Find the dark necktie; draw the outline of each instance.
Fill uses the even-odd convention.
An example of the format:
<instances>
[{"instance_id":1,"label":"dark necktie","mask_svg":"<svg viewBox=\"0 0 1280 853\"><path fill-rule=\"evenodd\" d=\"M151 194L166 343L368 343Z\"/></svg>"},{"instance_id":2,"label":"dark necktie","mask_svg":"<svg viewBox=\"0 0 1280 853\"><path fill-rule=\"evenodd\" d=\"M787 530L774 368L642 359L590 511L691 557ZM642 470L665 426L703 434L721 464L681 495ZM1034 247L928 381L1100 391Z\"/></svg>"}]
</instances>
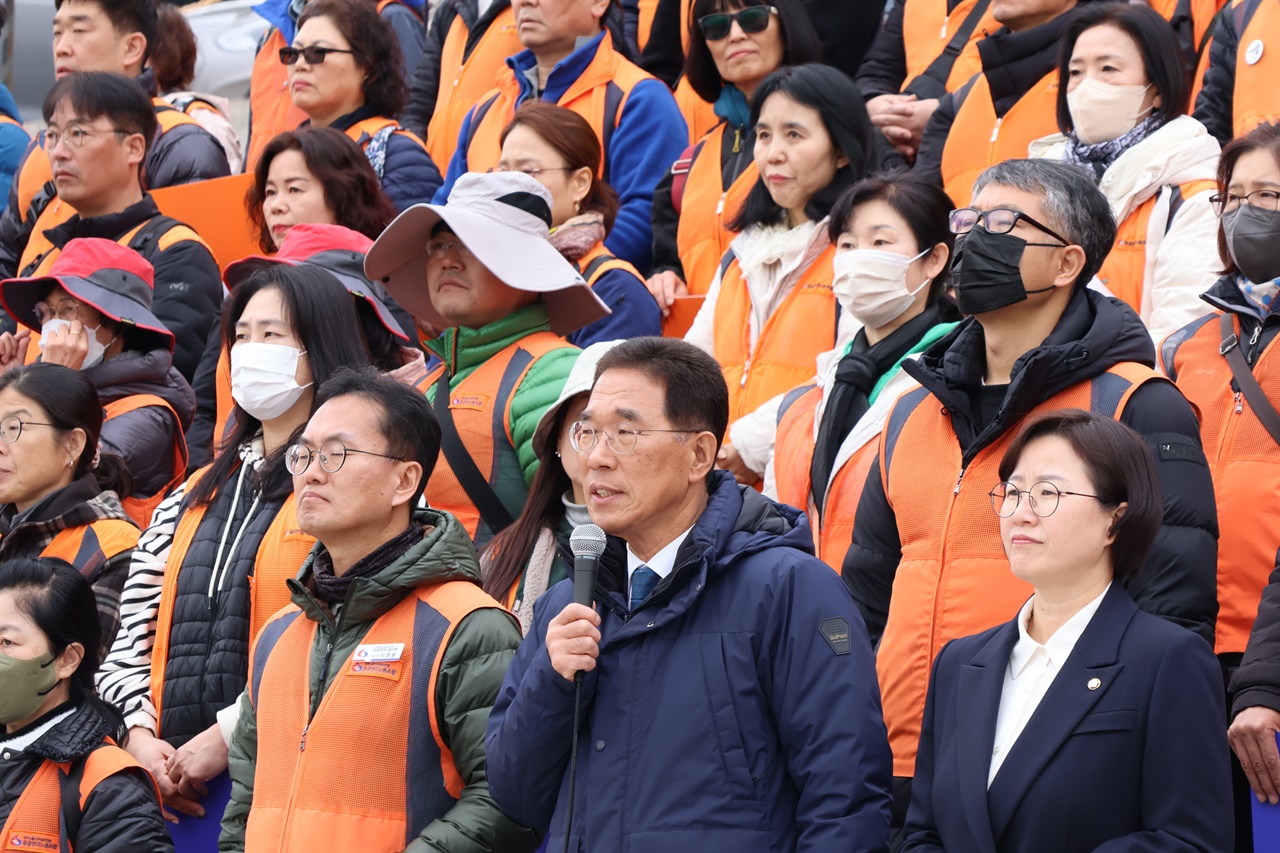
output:
<instances>
[{"instance_id":1,"label":"dark necktie","mask_svg":"<svg viewBox=\"0 0 1280 853\"><path fill-rule=\"evenodd\" d=\"M646 565L641 565L634 572L631 580L630 611L634 612L647 598L661 578L655 571Z\"/></svg>"}]
</instances>

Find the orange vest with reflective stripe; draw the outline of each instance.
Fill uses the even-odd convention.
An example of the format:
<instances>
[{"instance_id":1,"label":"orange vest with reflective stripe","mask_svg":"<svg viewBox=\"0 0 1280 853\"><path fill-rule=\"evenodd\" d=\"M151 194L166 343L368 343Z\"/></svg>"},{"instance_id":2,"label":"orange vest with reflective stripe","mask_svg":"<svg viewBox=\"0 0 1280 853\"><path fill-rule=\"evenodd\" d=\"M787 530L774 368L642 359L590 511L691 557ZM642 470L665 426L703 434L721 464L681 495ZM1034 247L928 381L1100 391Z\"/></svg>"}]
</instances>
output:
<instances>
[{"instance_id":1,"label":"orange vest with reflective stripe","mask_svg":"<svg viewBox=\"0 0 1280 853\"><path fill-rule=\"evenodd\" d=\"M596 244L584 255L574 262L574 266L584 277L588 286L592 287L606 273L613 270L618 270L630 273L643 283L644 279L633 265L612 255L601 241Z\"/></svg>"},{"instance_id":2,"label":"orange vest with reflective stripe","mask_svg":"<svg viewBox=\"0 0 1280 853\"><path fill-rule=\"evenodd\" d=\"M128 521L117 519L100 519L89 523L61 530L41 553L42 557L61 559L73 566L92 583L97 577L106 563L123 553L136 548L140 533L139 528Z\"/></svg>"},{"instance_id":3,"label":"orange vest with reflective stripe","mask_svg":"<svg viewBox=\"0 0 1280 853\"><path fill-rule=\"evenodd\" d=\"M753 351L750 339L751 297L736 257L732 258L724 272L714 312L714 356L723 369L730 396L730 424L774 397L810 381L816 373L816 356L835 347L840 308L832 290L834 245L829 245L797 279L796 283L759 330Z\"/></svg>"},{"instance_id":4,"label":"orange vest with reflective stripe","mask_svg":"<svg viewBox=\"0 0 1280 853\"><path fill-rule=\"evenodd\" d=\"M417 589L373 623L352 654L336 664L336 671L311 717L310 672L318 625L292 605L277 615L257 638L250 658L251 698L255 706L259 748L255 765L252 806L246 823L245 848L254 851L346 851L399 853L423 828L443 815L461 796L464 784L437 719L436 680L452 634L466 616L480 609L503 609L475 583L453 581ZM391 651L381 654L369 651L376 646Z\"/></svg>"},{"instance_id":5,"label":"orange vest with reflective stripe","mask_svg":"<svg viewBox=\"0 0 1280 853\"><path fill-rule=\"evenodd\" d=\"M291 493L285 500L262 539L256 556L254 572L249 578L251 622L248 635L251 641L274 614L289 604L291 597L285 582L296 576L315 544L315 538L301 531L297 523L295 498ZM151 698L156 711L157 735L163 737L160 727L165 676L179 576L188 551L208 507L193 504L185 509L179 518L166 563L158 612L151 671ZM207 467L199 470L189 478L186 489L188 494L207 471Z\"/></svg>"},{"instance_id":6,"label":"orange vest with reflective stripe","mask_svg":"<svg viewBox=\"0 0 1280 853\"><path fill-rule=\"evenodd\" d=\"M973 185L981 173L991 166L1009 159L1026 159L1031 142L1057 132L1056 107L1059 73L1055 69L1037 83L1002 117L997 118L986 75L978 76L958 111L944 146L941 171L945 190L957 208L971 204Z\"/></svg>"},{"instance_id":7,"label":"orange vest with reflective stripe","mask_svg":"<svg viewBox=\"0 0 1280 853\"><path fill-rule=\"evenodd\" d=\"M1280 121L1280 5L1272 0L1256 1L1251 20L1240 35L1236 61L1233 104L1233 127L1235 136L1239 137L1261 124ZM1262 48L1260 57L1252 64L1248 63L1249 49L1257 41ZM1247 5L1248 0L1238 0L1239 5ZM1223 14L1232 14L1233 9Z\"/></svg>"},{"instance_id":8,"label":"orange vest with reflective stripe","mask_svg":"<svg viewBox=\"0 0 1280 853\"><path fill-rule=\"evenodd\" d=\"M1126 303L1141 315L1148 261L1146 248L1151 216L1161 193L1156 193L1127 216L1119 225L1113 246L1097 275L1112 294ZM1163 227L1167 231L1177 207L1185 200L1199 193L1216 191L1216 184L1208 179L1186 182L1176 187L1168 222Z\"/></svg>"},{"instance_id":9,"label":"orange vest with reflective stripe","mask_svg":"<svg viewBox=\"0 0 1280 853\"><path fill-rule=\"evenodd\" d=\"M412 140L425 150L427 146L423 140L411 131L400 126L396 119L383 117L373 117L356 123L344 131L346 135L358 144L364 150L375 135L379 132L389 127L395 128L394 135L404 136ZM398 2L398 0L391 0L391 2Z\"/></svg>"},{"instance_id":10,"label":"orange vest with reflective stripe","mask_svg":"<svg viewBox=\"0 0 1280 853\"><path fill-rule=\"evenodd\" d=\"M75 839L66 838L62 817L62 784L59 775L72 773L73 762L61 763L46 759L23 790L8 817L0 834L0 849L7 851L72 851ZM79 786L79 808L82 813L90 796L103 781L119 773L136 770L146 773L154 788L155 784L149 773L123 749L108 738L104 744L83 758L83 772ZM160 795L156 788L156 802L159 807Z\"/></svg>"},{"instance_id":11,"label":"orange vest with reflective stripe","mask_svg":"<svg viewBox=\"0 0 1280 853\"><path fill-rule=\"evenodd\" d=\"M750 191L759 178L758 169L752 161L730 187L724 188L721 164L727 124L722 123L703 138L702 146L688 167L688 175L684 186L677 229L677 248L689 293L694 296L708 293L719 264L728 251L735 232L729 231L728 224L737 214ZM736 130L733 145L753 145L753 141L737 138Z\"/></svg>"},{"instance_id":12,"label":"orange vest with reflective stripe","mask_svg":"<svg viewBox=\"0 0 1280 853\"><path fill-rule=\"evenodd\" d=\"M610 139L625 110L627 97L640 81L654 79L614 50L608 35L600 40L596 54L582 73L567 89L556 103L577 113L587 121L601 141L604 154L601 177L606 174ZM483 172L497 166L501 155L500 135L514 115L521 89L513 71L504 64L497 86L478 101L474 109L467 148L467 165L470 172Z\"/></svg>"},{"instance_id":13,"label":"orange vest with reflective stripe","mask_svg":"<svg viewBox=\"0 0 1280 853\"><path fill-rule=\"evenodd\" d=\"M1202 442L1214 482L1219 524L1217 580L1219 609L1215 632L1215 649L1218 654L1244 652L1268 577L1275 564L1280 535L1280 503L1274 499L1280 486L1280 449L1242 394L1232 389L1232 372L1220 350L1221 340L1219 313L1200 318L1168 339L1162 349L1163 366L1200 414ZM1280 349L1274 338L1252 363L1253 374L1274 405L1280 405ZM1244 351L1250 348L1247 338L1242 336L1239 318L1233 315L1234 330Z\"/></svg>"},{"instance_id":14,"label":"orange vest with reflective stripe","mask_svg":"<svg viewBox=\"0 0 1280 853\"><path fill-rule=\"evenodd\" d=\"M934 658L948 641L983 631L1012 619L1034 589L1012 575L999 535L998 517L992 510L988 492L999 481L998 464L1019 430L1013 426L962 467L962 452L949 416L924 387L905 392L895 405L879 441L881 475L888 502L895 512L902 556L894 578L888 619L877 653L877 669L896 776L913 776L925 699ZM1091 380L1079 382L1035 407L1027 416L1056 409L1077 408L1118 419L1134 390L1147 381L1165 381L1153 369L1134 363L1121 363Z\"/></svg>"},{"instance_id":15,"label":"orange vest with reflective stripe","mask_svg":"<svg viewBox=\"0 0 1280 853\"><path fill-rule=\"evenodd\" d=\"M53 229L76 213L71 207L56 199L40 215L20 259L19 268L21 277L37 277L45 275L62 250L53 245L45 235L44 231ZM209 249L207 244L190 226L175 222L156 241L157 250L163 252L175 243L187 240L196 242ZM117 243L126 246L156 219L152 218L129 230L116 239ZM34 346L28 354L29 364L39 352Z\"/></svg>"},{"instance_id":16,"label":"orange vest with reflective stripe","mask_svg":"<svg viewBox=\"0 0 1280 853\"><path fill-rule=\"evenodd\" d=\"M906 72L904 86L922 74L941 54L958 28L962 26L976 5L978 0L961 0L949 14L945 0L904 0L902 30L906 61ZM971 32L969 39L956 58L946 81L946 89L949 93L957 89L983 70L976 44L988 34L996 31L1001 25L993 19L989 4Z\"/></svg>"},{"instance_id":17,"label":"orange vest with reflective stripe","mask_svg":"<svg viewBox=\"0 0 1280 853\"><path fill-rule=\"evenodd\" d=\"M844 558L851 544L856 508L863 486L878 449L878 441L869 441L856 451L851 458L835 471L825 497L823 514L819 516L812 494L811 470L822 389L815 386L794 397L790 394L780 410L774 456L776 489L779 501L804 510L812 527L816 555L839 573L842 569Z\"/></svg>"},{"instance_id":18,"label":"orange vest with reflective stripe","mask_svg":"<svg viewBox=\"0 0 1280 853\"><path fill-rule=\"evenodd\" d=\"M188 458L188 450L180 418L167 401L155 395L141 394L129 396L104 405L104 423L112 418L146 407L162 408L172 419L174 426L174 440L171 447L172 455L172 476L166 486L151 496L130 496L121 501L127 515L142 529L148 527L155 509L171 491L185 481Z\"/></svg>"},{"instance_id":19,"label":"orange vest with reflective stripe","mask_svg":"<svg viewBox=\"0 0 1280 853\"><path fill-rule=\"evenodd\" d=\"M287 81L287 68L279 59L279 49L288 46L279 30L272 28L254 58L250 86L250 115L249 144L245 161L245 170L250 173L254 170L263 150L269 141L281 132L296 129L308 118L307 114L293 104Z\"/></svg>"},{"instance_id":20,"label":"orange vest with reflective stripe","mask_svg":"<svg viewBox=\"0 0 1280 853\"><path fill-rule=\"evenodd\" d=\"M448 405L460 438L478 468L500 497L509 493L527 495L527 487L510 432L510 405L525 376L539 358L556 350L574 347L549 331L540 331L520 339L486 361L451 387ZM481 526L480 514L454 473L446 457L442 453L423 493L430 507L453 514L475 541ZM443 364L433 369L424 382L429 389L437 383L444 369ZM524 506L522 497L520 504L506 507L513 518L518 517ZM485 524L477 546L486 542L492 533Z\"/></svg>"},{"instance_id":21,"label":"orange vest with reflective stripe","mask_svg":"<svg viewBox=\"0 0 1280 853\"><path fill-rule=\"evenodd\" d=\"M455 15L443 44L437 96L427 135L427 150L434 162L444 169L452 159L467 112L492 90L500 72L506 69L505 59L525 50L517 35L514 12L509 5L494 18L468 54L465 48L471 33L461 15Z\"/></svg>"}]
</instances>

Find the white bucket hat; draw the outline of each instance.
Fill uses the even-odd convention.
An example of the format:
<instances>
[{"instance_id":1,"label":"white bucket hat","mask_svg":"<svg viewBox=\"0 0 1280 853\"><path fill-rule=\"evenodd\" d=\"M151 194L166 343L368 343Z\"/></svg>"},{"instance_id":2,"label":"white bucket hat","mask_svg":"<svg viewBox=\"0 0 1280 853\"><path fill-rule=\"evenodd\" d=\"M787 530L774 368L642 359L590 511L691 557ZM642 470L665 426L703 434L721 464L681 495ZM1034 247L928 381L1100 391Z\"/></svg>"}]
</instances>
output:
<instances>
[{"instance_id":1,"label":"white bucket hat","mask_svg":"<svg viewBox=\"0 0 1280 853\"><path fill-rule=\"evenodd\" d=\"M479 262L507 285L518 290L541 294L547 308L553 333L565 336L609 314L611 310L597 297L576 270L549 241L551 196L537 180L520 172L466 173L454 185L446 206L421 204L406 209L386 228L367 253L364 269L369 280L383 283L390 295L416 318L439 328L453 325L434 309L426 279L426 246L437 223L443 220Z\"/></svg>"},{"instance_id":2,"label":"white bucket hat","mask_svg":"<svg viewBox=\"0 0 1280 853\"><path fill-rule=\"evenodd\" d=\"M554 422L562 406L580 394L589 392L594 385L596 369L602 357L609 351L625 341L617 340L591 344L579 354L557 399L547 408L536 426L532 441L533 450L540 456L547 446L548 442L559 440L555 437L550 435Z\"/></svg>"}]
</instances>

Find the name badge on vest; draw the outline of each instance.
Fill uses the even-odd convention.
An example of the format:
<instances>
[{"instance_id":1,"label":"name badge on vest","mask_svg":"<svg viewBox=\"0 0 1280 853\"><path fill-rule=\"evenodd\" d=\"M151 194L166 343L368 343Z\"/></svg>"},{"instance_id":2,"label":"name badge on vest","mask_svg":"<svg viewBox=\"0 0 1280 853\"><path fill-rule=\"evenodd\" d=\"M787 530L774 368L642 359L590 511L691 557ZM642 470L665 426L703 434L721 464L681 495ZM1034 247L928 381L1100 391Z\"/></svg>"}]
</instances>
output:
<instances>
[{"instance_id":1,"label":"name badge on vest","mask_svg":"<svg viewBox=\"0 0 1280 853\"><path fill-rule=\"evenodd\" d=\"M354 662L395 662L401 659L405 647L405 643L386 643L384 644L364 644L358 645L352 657Z\"/></svg>"},{"instance_id":2,"label":"name badge on vest","mask_svg":"<svg viewBox=\"0 0 1280 853\"><path fill-rule=\"evenodd\" d=\"M30 832L13 832L6 841L5 850L20 850L49 851L55 853L60 849L60 843L58 835Z\"/></svg>"}]
</instances>

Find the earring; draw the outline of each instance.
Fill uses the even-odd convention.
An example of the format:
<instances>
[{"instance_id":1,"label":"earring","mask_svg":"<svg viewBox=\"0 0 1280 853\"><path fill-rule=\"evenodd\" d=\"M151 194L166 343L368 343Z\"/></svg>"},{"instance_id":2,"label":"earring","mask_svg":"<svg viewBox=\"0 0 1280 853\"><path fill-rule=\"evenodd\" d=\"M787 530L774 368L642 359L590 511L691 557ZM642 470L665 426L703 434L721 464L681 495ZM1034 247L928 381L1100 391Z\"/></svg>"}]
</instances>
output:
<instances>
[{"instance_id":1,"label":"earring","mask_svg":"<svg viewBox=\"0 0 1280 853\"><path fill-rule=\"evenodd\" d=\"M562 458L562 456L560 452L555 450L554 454L556 458Z\"/></svg>"},{"instance_id":2,"label":"earring","mask_svg":"<svg viewBox=\"0 0 1280 853\"><path fill-rule=\"evenodd\" d=\"M580 200L575 200L574 204L575 214L579 213L581 204Z\"/></svg>"}]
</instances>

